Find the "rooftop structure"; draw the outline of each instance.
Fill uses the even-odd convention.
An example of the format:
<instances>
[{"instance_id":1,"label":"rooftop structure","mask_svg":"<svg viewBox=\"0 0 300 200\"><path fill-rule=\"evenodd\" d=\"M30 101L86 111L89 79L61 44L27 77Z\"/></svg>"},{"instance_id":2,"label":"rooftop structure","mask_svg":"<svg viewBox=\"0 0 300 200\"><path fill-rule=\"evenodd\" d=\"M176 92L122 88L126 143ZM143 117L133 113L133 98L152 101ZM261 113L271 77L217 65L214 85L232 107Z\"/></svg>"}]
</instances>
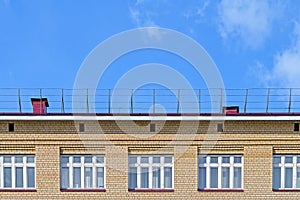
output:
<instances>
[{"instance_id":1,"label":"rooftop structure","mask_svg":"<svg viewBox=\"0 0 300 200\"><path fill-rule=\"evenodd\" d=\"M209 89L196 89L192 90L182 89L118 89L115 90L111 89L22 89L0 89L0 113L32 113L31 98L47 98L49 105L47 113L101 113L105 114L116 113L120 114L149 113L207 113L223 113L223 107L237 106L239 109L239 113L300 113L300 88L260 88L238 89L223 89L219 88Z\"/></svg>"},{"instance_id":2,"label":"rooftop structure","mask_svg":"<svg viewBox=\"0 0 300 200\"><path fill-rule=\"evenodd\" d=\"M131 93L126 90L121 93L110 90L98 90L92 95L92 90L83 90L77 91L57 89L2 89L0 93L0 185L0 199L147 199L257 199L299 199L300 185L300 132L299 128L300 118L297 89L267 89L221 90L217 93L210 92L219 100L205 106L210 97L206 96L204 89L192 91L176 90L138 90ZM202 94L191 99L187 94ZM253 95L252 90L265 93ZM189 105L200 105L190 109ZM102 97L100 92L104 92Z\"/></svg>"}]
</instances>

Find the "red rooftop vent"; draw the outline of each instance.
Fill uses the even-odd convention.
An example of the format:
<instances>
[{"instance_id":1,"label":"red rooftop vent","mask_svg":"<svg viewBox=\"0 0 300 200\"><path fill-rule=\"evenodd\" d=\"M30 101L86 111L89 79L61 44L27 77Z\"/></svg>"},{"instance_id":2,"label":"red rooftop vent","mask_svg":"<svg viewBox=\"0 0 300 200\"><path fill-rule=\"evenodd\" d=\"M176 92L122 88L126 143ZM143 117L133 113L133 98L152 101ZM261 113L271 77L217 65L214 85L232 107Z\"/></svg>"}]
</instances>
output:
<instances>
[{"instance_id":1,"label":"red rooftop vent","mask_svg":"<svg viewBox=\"0 0 300 200\"><path fill-rule=\"evenodd\" d=\"M226 106L224 107L223 108L223 113L228 114L238 114L239 112L239 106Z\"/></svg>"},{"instance_id":2,"label":"red rooftop vent","mask_svg":"<svg viewBox=\"0 0 300 200\"><path fill-rule=\"evenodd\" d=\"M47 107L49 107L48 100L47 98L31 98L31 102L33 107L33 113L36 114L46 114L47 112Z\"/></svg>"}]
</instances>

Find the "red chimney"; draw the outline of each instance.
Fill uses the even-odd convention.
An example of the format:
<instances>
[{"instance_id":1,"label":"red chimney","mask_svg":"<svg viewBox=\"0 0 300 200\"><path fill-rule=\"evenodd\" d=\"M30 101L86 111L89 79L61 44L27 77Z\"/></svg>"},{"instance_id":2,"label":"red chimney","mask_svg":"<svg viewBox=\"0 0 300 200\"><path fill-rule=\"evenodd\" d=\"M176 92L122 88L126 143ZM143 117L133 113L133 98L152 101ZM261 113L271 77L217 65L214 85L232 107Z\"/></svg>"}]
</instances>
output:
<instances>
[{"instance_id":1,"label":"red chimney","mask_svg":"<svg viewBox=\"0 0 300 200\"><path fill-rule=\"evenodd\" d=\"M223 108L223 113L226 114L238 114L239 112L239 106L226 106L224 107Z\"/></svg>"},{"instance_id":2,"label":"red chimney","mask_svg":"<svg viewBox=\"0 0 300 200\"><path fill-rule=\"evenodd\" d=\"M47 112L47 107L49 107L48 101L47 98L31 98L31 102L33 107L33 113L36 114L46 114Z\"/></svg>"}]
</instances>

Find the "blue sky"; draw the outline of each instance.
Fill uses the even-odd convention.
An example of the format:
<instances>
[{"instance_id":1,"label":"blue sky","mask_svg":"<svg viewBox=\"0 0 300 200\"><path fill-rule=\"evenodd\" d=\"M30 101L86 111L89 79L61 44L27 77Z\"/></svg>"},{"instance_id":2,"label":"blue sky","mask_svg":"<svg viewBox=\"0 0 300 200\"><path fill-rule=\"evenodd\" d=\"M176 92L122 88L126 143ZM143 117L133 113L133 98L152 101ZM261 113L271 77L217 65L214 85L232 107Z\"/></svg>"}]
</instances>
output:
<instances>
[{"instance_id":1,"label":"blue sky","mask_svg":"<svg viewBox=\"0 0 300 200\"><path fill-rule=\"evenodd\" d=\"M130 1L120 0L105 1L91 0L41 0L0 0L0 88L72 88L78 72L83 61L96 46L112 35L131 29L152 26L176 30L192 38L202 45L217 65L223 79L225 88L288 87L300 87L300 1L294 0L271 1L253 0L236 1L232 0L207 1L185 0L134 0ZM152 50L146 50L138 52L133 52L115 61L105 75L99 87L104 88L111 88L125 72L138 65L151 62L160 63L173 67L185 76L191 83L194 88L205 87L203 80L196 75L191 66L183 60L169 53Z\"/></svg>"}]
</instances>

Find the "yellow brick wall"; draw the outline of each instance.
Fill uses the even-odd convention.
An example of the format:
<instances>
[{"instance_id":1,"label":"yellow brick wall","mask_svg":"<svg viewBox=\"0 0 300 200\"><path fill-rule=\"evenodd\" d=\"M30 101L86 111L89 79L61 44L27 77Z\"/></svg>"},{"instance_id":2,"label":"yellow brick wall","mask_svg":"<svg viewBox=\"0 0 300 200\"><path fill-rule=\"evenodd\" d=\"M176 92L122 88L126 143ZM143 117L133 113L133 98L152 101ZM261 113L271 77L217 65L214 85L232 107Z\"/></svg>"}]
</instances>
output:
<instances>
[{"instance_id":1,"label":"yellow brick wall","mask_svg":"<svg viewBox=\"0 0 300 200\"><path fill-rule=\"evenodd\" d=\"M224 126L224 132L220 134L216 130L211 130L207 133L209 122L205 121L186 121L184 126L177 121L155 122L160 133L149 133L149 121L139 121L134 125L125 121L120 122L104 121L82 121L85 125L85 132L78 134L78 123L71 121L0 121L0 154L36 154L36 191L30 192L16 192L0 191L0 199L137 199L299 199L300 192L272 192L272 159L273 153L300 153L300 133L293 131L293 121L225 121ZM174 192L128 192L128 157L130 153L145 153L174 154ZM244 192L201 192L197 190L197 181L198 177L197 158L198 154L205 151L211 154L242 154L244 159L243 172ZM60 154L88 154L90 153L104 154L106 161L106 191L96 192L60 192ZM15 123L15 132L8 132L8 122ZM125 132L118 125L125 126L129 124ZM217 122L212 122L211 126L216 128ZM192 133L197 126L197 133ZM135 125L139 126L138 131Z\"/></svg>"}]
</instances>

